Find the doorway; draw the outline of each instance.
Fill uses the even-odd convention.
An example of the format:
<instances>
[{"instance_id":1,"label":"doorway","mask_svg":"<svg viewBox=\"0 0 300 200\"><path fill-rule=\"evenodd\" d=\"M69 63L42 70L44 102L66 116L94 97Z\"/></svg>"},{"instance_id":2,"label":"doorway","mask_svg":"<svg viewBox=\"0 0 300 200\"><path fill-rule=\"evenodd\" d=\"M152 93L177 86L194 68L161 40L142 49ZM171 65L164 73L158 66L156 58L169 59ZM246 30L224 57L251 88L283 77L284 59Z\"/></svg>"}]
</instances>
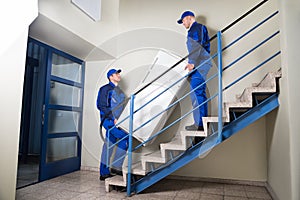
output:
<instances>
[{"instance_id":1,"label":"doorway","mask_svg":"<svg viewBox=\"0 0 300 200\"><path fill-rule=\"evenodd\" d=\"M80 169L81 147L81 132L84 76L84 62L72 56L38 41L31 38L28 39L26 65L24 77L22 108L20 131L19 150L17 181L17 189L64 174L75 171Z\"/></svg>"}]
</instances>

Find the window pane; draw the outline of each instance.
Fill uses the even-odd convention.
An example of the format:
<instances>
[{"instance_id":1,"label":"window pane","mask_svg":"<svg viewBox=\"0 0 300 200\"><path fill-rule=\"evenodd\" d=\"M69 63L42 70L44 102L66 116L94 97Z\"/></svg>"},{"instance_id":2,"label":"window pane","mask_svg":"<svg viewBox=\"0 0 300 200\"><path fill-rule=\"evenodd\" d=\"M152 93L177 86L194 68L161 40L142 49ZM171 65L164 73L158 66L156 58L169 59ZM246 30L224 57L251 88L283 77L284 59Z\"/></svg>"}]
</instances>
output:
<instances>
[{"instance_id":1,"label":"window pane","mask_svg":"<svg viewBox=\"0 0 300 200\"><path fill-rule=\"evenodd\" d=\"M77 137L65 137L63 138L52 138L47 140L47 149L46 162L51 162L61 160L68 158L75 157L77 156Z\"/></svg>"},{"instance_id":2,"label":"window pane","mask_svg":"<svg viewBox=\"0 0 300 200\"><path fill-rule=\"evenodd\" d=\"M56 54L53 54L52 59L52 68L51 75L52 75L66 79L80 83L81 83L81 75L82 77L81 70L82 66L81 65L63 57Z\"/></svg>"},{"instance_id":3,"label":"window pane","mask_svg":"<svg viewBox=\"0 0 300 200\"><path fill-rule=\"evenodd\" d=\"M78 88L73 86L71 86L57 82L52 81L51 83L50 90L50 97L49 102L50 104L59 105L70 106L75 107L79 107L80 103L80 91L82 91Z\"/></svg>"},{"instance_id":4,"label":"window pane","mask_svg":"<svg viewBox=\"0 0 300 200\"><path fill-rule=\"evenodd\" d=\"M53 133L72 132L78 132L79 116L81 115L77 112L71 111L53 110L49 110L48 132L49 134Z\"/></svg>"}]
</instances>

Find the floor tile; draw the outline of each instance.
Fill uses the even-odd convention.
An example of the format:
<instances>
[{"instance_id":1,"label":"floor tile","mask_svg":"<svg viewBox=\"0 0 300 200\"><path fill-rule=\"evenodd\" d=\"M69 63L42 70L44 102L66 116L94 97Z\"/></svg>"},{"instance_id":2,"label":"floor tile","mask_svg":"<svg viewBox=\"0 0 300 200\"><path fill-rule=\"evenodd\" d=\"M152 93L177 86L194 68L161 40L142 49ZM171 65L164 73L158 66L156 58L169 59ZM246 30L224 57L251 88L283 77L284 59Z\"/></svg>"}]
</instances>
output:
<instances>
[{"instance_id":1,"label":"floor tile","mask_svg":"<svg viewBox=\"0 0 300 200\"><path fill-rule=\"evenodd\" d=\"M247 197L246 192L242 190L231 190L227 189L224 191L224 195L226 196L230 196L243 197Z\"/></svg>"},{"instance_id":2,"label":"floor tile","mask_svg":"<svg viewBox=\"0 0 300 200\"><path fill-rule=\"evenodd\" d=\"M243 197L229 196L224 196L224 200L248 200L248 198L247 197Z\"/></svg>"},{"instance_id":3,"label":"floor tile","mask_svg":"<svg viewBox=\"0 0 300 200\"><path fill-rule=\"evenodd\" d=\"M268 200L272 199L268 193L269 192L260 192L250 191L246 191L247 197L249 198L264 199L268 199Z\"/></svg>"},{"instance_id":4,"label":"floor tile","mask_svg":"<svg viewBox=\"0 0 300 200\"><path fill-rule=\"evenodd\" d=\"M200 195L200 200L223 200L223 196L222 195L210 194L206 194L204 193Z\"/></svg>"},{"instance_id":5,"label":"floor tile","mask_svg":"<svg viewBox=\"0 0 300 200\"><path fill-rule=\"evenodd\" d=\"M104 181L99 181L99 174L96 172L82 171L78 171L65 175L19 189L16 192L16 200L79 200L83 199L96 200L157 200L161 199L166 200L216 200L245 200L254 199L258 200L265 199L271 199L271 198L265 187L252 186L229 184L224 184L208 182L165 179L160 181L139 194L132 195L131 197L127 197L126 192L119 192L114 190L106 194Z\"/></svg>"}]
</instances>

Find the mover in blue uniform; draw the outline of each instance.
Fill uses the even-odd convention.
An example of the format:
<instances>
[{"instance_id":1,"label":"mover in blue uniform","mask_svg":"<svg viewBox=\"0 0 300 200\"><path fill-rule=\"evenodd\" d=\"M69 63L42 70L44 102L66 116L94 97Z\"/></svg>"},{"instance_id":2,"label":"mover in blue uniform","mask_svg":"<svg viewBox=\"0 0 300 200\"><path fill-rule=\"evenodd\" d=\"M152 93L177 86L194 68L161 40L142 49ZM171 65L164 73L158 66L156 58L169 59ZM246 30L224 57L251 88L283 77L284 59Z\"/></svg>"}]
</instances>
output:
<instances>
[{"instance_id":1,"label":"mover in blue uniform","mask_svg":"<svg viewBox=\"0 0 300 200\"><path fill-rule=\"evenodd\" d=\"M110 146L126 136L128 136L126 132L118 128L114 127L124 108L125 95L122 90L118 86L119 81L120 83L121 78L120 74L121 70L111 69L107 73L107 78L109 79L109 83L103 86L99 90L97 100L97 107L100 112L100 117L101 123L106 130L106 142L109 141ZM128 147L128 138L122 140L118 143L116 151L114 157L112 166L110 169L107 165L107 152L108 150L105 142L103 145L101 158L100 169L100 180L104 180L112 176L112 174L122 175L122 165L125 158L119 159L125 155ZM110 160L112 153L113 149L109 149L109 156L108 160ZM108 136L108 130L112 128L113 126L114 128L110 131L109 139Z\"/></svg>"},{"instance_id":2,"label":"mover in blue uniform","mask_svg":"<svg viewBox=\"0 0 300 200\"><path fill-rule=\"evenodd\" d=\"M188 59L188 63L185 68L190 72L194 70L189 76L188 79L190 83L190 88L191 90L195 89L195 91L191 93L192 106L197 109L193 111L194 124L184 127L190 131L199 130L203 130L202 117L208 116L207 102L198 108L196 108L198 106L207 100L206 91L206 84L203 84L205 81L210 68L211 68L210 55L210 45L209 40L208 31L205 25L196 22L194 13L190 11L186 11L182 13L181 18L176 23L181 24L188 30L187 37L187 41L186 43L189 54ZM196 89L195 88L203 83L202 86Z\"/></svg>"}]
</instances>

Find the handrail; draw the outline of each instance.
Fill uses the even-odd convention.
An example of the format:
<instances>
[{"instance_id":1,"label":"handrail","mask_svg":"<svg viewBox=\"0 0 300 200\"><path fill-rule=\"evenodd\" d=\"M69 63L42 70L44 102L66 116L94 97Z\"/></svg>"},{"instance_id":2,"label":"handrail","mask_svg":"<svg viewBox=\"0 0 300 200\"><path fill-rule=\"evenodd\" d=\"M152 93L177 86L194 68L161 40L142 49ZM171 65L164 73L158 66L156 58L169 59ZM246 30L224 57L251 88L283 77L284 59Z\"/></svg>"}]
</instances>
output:
<instances>
[{"instance_id":1,"label":"handrail","mask_svg":"<svg viewBox=\"0 0 300 200\"><path fill-rule=\"evenodd\" d=\"M237 23L243 19L257 9L269 0L265 0L261 2L252 8L240 17L224 28L219 32L223 33ZM210 41L216 38L217 38L217 34L215 34L211 39Z\"/></svg>"}]
</instances>

